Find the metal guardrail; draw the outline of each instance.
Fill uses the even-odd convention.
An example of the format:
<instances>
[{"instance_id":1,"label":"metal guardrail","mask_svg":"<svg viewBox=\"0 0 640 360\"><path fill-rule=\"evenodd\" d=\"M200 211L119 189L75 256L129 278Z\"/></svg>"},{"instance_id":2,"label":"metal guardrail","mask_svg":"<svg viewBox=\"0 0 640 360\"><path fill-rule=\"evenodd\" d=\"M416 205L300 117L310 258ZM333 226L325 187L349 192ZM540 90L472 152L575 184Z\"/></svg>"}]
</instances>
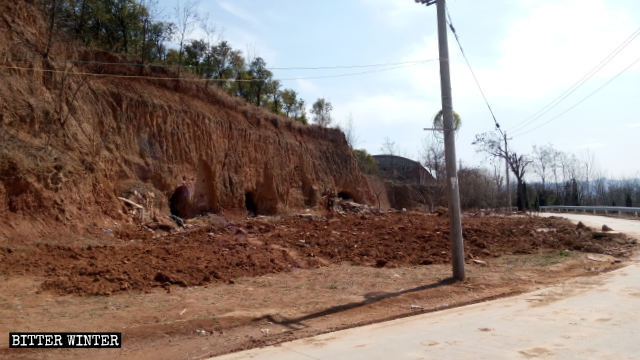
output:
<instances>
[{"instance_id":1,"label":"metal guardrail","mask_svg":"<svg viewBox=\"0 0 640 360\"><path fill-rule=\"evenodd\" d=\"M639 217L640 211L640 207L625 207L603 206L540 206L540 210L559 211L590 212L594 214L599 213L609 214L610 213L628 213Z\"/></svg>"}]
</instances>

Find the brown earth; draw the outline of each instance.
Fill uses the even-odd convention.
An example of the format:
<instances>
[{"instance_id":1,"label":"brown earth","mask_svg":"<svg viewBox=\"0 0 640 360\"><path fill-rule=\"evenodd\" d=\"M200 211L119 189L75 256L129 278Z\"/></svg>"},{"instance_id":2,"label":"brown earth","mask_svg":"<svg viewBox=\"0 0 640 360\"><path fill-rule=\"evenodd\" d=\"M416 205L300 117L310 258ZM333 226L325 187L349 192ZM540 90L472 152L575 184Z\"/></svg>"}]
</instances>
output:
<instances>
[{"instance_id":1,"label":"brown earth","mask_svg":"<svg viewBox=\"0 0 640 360\"><path fill-rule=\"evenodd\" d=\"M351 214L344 217L322 218L310 216L279 219L263 218L252 219L220 227L203 223L186 231L154 238L149 230L141 228L131 233L117 233L111 244L83 246L69 246L47 243L30 246L0 248L0 274L7 276L29 275L43 278L42 289L55 291L60 294L105 295L134 290L147 290L154 287L187 286L200 286L215 282L232 282L234 278L289 271L296 268L313 268L331 264L348 263L354 265L390 267L441 264L449 262L448 220L444 217L415 212L409 214L400 212L385 214ZM467 217L464 222L465 252L467 259L497 257L507 254L530 254L542 249L563 249L612 254L616 256L625 255L633 245L622 235L594 232L584 227L577 228L567 221L555 219L528 217Z\"/></svg>"},{"instance_id":2,"label":"brown earth","mask_svg":"<svg viewBox=\"0 0 640 360\"><path fill-rule=\"evenodd\" d=\"M177 201L174 206L181 217L189 218L206 212L246 214L246 202L260 214L286 213L292 209L321 208L329 194L343 193L358 201L372 202L373 198L341 131L315 126L305 126L246 103L202 82L76 75L80 73L97 73L107 75L176 77L173 73L162 68L61 62L56 59L125 63L136 60L104 52L87 50L67 39L56 38L50 60L42 60L48 31L41 7L30 1L2 1L0 5L0 108L0 246L30 238L84 232L87 225L94 223L116 229L136 222L118 196L128 197L146 207L146 214L168 214L172 197Z\"/></svg>"},{"instance_id":3,"label":"brown earth","mask_svg":"<svg viewBox=\"0 0 640 360\"><path fill-rule=\"evenodd\" d=\"M114 62L133 61L117 55L87 50L65 39L55 38L50 60L41 60L46 40L46 22L36 1L0 1L0 200L0 334L12 331L123 331L125 344L121 350L73 351L9 350L6 336L0 336L0 358L111 358L115 356L156 359L197 358L298 338L337 329L514 294L574 276L594 274L621 266L611 256L594 262L578 251L598 252L625 259L636 244L622 235L577 228L565 220L522 217L464 217L464 234L469 278L463 283L450 283L448 225L446 217L416 212L325 214L320 210L332 205L334 194L371 204L390 203L413 195L403 189L375 196L384 183L368 186L340 130L300 125L231 97L210 86L186 80L156 80L78 75L82 72L112 75L174 77L171 72L155 67L135 68L112 65L66 64L55 59ZM189 220L185 229L178 229L166 217L170 209ZM144 214L124 203L118 195L144 206ZM269 216L242 220L248 209ZM300 209L313 209L298 216L290 216Z\"/></svg>"},{"instance_id":4,"label":"brown earth","mask_svg":"<svg viewBox=\"0 0 640 360\"><path fill-rule=\"evenodd\" d=\"M380 214L352 214L325 219L317 214L282 218L264 217L226 224L218 219L204 218L189 221L190 229L164 236L141 229L121 233L88 247L79 242L64 246L57 242L3 248L0 253L0 331L123 331L125 346L119 351L17 351L7 348L6 338L0 338L0 357L23 358L81 358L90 355L97 358L127 357L156 359L197 358L284 341L348 327L481 301L522 292L579 275L593 275L622 266L636 243L624 235L579 228L562 219L519 217L464 217L463 222L465 231L468 279L460 283L450 283L449 247L446 217L414 212L397 212ZM582 250L615 255L623 263L617 263L612 255L590 259ZM483 261L476 264L470 257Z\"/></svg>"}]
</instances>

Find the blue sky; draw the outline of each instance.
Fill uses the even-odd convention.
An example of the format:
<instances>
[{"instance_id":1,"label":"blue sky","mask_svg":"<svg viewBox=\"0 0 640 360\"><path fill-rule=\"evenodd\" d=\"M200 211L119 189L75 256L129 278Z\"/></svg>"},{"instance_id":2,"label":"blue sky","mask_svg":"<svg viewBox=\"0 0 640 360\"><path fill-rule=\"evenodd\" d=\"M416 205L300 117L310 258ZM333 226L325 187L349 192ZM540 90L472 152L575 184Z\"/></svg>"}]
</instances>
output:
<instances>
[{"instance_id":1,"label":"blue sky","mask_svg":"<svg viewBox=\"0 0 640 360\"><path fill-rule=\"evenodd\" d=\"M530 153L533 145L553 144L556 148L584 157L588 151L594 154L601 175L612 177L640 176L640 164L637 160L640 136L640 62L593 96L562 116L552 119L572 106L640 57L640 37L634 40L608 64L556 107L523 129L518 126L580 79L640 27L640 3L636 0L448 0L452 19L467 54L501 125L513 136L512 145L517 152ZM435 6L427 7L410 0L328 0L318 1L296 0L210 0L198 2L198 13L207 15L216 26L218 35L244 51L264 58L271 67L358 65L417 61L438 58ZM431 135L423 131L440 107L439 64L432 61L380 72L335 78L286 80L283 85L297 90L309 105L321 96L333 103L335 123L344 123L351 113L358 141L357 146L377 154L386 136L394 141L402 154L418 160L423 138ZM454 108L461 116L463 124L457 137L457 154L465 165L481 165L487 161L471 144L476 133L493 130L493 123L453 38L449 37ZM281 79L352 73L370 69L274 70L275 77ZM175 0L161 0L165 15L171 15ZM202 37L202 31L196 29L190 37Z\"/></svg>"}]
</instances>

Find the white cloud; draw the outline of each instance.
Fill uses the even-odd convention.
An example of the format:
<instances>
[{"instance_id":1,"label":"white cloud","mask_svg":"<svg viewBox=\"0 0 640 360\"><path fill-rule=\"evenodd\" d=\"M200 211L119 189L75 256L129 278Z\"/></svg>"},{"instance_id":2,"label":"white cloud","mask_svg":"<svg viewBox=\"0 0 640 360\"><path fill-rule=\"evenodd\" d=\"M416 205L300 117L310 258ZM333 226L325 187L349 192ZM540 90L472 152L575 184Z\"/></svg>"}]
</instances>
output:
<instances>
[{"instance_id":1,"label":"white cloud","mask_svg":"<svg viewBox=\"0 0 640 360\"><path fill-rule=\"evenodd\" d=\"M594 150L604 148L606 147L606 144L600 141L595 140L591 139L592 140L587 139L589 140L586 140L581 144L575 147L576 149L581 150Z\"/></svg>"},{"instance_id":2,"label":"white cloud","mask_svg":"<svg viewBox=\"0 0 640 360\"><path fill-rule=\"evenodd\" d=\"M625 125L629 128L640 128L640 122L635 122L637 123L628 123Z\"/></svg>"},{"instance_id":3,"label":"white cloud","mask_svg":"<svg viewBox=\"0 0 640 360\"><path fill-rule=\"evenodd\" d=\"M242 51L245 57L249 58L255 56L259 56L265 59L268 65L276 64L278 60L278 53L272 48L260 37L251 32L236 26L233 26L225 29L223 38L229 42L234 48Z\"/></svg>"},{"instance_id":4,"label":"white cloud","mask_svg":"<svg viewBox=\"0 0 640 360\"><path fill-rule=\"evenodd\" d=\"M401 126L414 125L417 127L425 125L428 121L433 110L439 104L433 104L421 99L413 97L408 97L404 94L397 95L391 94L380 94L357 98L345 104L340 104L339 108L344 112L345 118L348 113L352 113L354 117L354 123L358 126L366 126L373 123L385 126Z\"/></svg>"},{"instance_id":5,"label":"white cloud","mask_svg":"<svg viewBox=\"0 0 640 360\"><path fill-rule=\"evenodd\" d=\"M297 79L296 81L295 79L296 86L295 88L297 92L307 94L318 94L320 91L319 87L312 81L311 80L303 79Z\"/></svg>"},{"instance_id":6,"label":"white cloud","mask_svg":"<svg viewBox=\"0 0 640 360\"><path fill-rule=\"evenodd\" d=\"M254 25L258 25L259 23L258 19L256 18L250 13L244 9L230 2L221 0L222 1L218 1L218 4L222 9L238 18Z\"/></svg>"},{"instance_id":7,"label":"white cloud","mask_svg":"<svg viewBox=\"0 0 640 360\"><path fill-rule=\"evenodd\" d=\"M334 116L339 123L343 123L351 113L353 120L353 124L358 141L358 146L364 148L373 153L377 153L386 136L395 142L401 153L410 157L414 157L420 147L421 142L426 133L423 128L428 127L432 115L433 109L438 107L439 105L420 98L408 96L404 94L378 94L364 97L359 97L345 103L337 103L335 107L336 110Z\"/></svg>"},{"instance_id":8,"label":"white cloud","mask_svg":"<svg viewBox=\"0 0 640 360\"><path fill-rule=\"evenodd\" d=\"M516 20L502 46L502 57L497 61L496 68L487 71L498 86L491 86L495 91L506 95L512 91L526 95L539 95L551 90L567 88L591 69L620 42L629 36L635 28L635 22L624 12L617 10L608 2L601 0L567 0L569 1L531 3L531 9L527 16ZM618 61L614 61L595 78L608 77L620 70L620 63L628 63L630 51L626 51Z\"/></svg>"},{"instance_id":9,"label":"white cloud","mask_svg":"<svg viewBox=\"0 0 640 360\"><path fill-rule=\"evenodd\" d=\"M415 20L424 19L425 14L430 14L425 5L418 4L410 0L361 0L365 7L366 7L372 11L380 21L383 21L386 25L398 28L399 27L409 27L415 24Z\"/></svg>"}]
</instances>

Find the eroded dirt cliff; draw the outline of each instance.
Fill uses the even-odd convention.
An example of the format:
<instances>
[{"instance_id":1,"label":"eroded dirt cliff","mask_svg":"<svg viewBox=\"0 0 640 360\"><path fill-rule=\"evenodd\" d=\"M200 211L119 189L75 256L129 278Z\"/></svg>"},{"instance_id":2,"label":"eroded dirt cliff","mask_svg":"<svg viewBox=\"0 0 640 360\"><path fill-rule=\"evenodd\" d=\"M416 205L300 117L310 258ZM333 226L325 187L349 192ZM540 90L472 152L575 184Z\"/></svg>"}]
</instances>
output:
<instances>
[{"instance_id":1,"label":"eroded dirt cliff","mask_svg":"<svg viewBox=\"0 0 640 360\"><path fill-rule=\"evenodd\" d=\"M108 53L90 51L58 39L54 41L51 60L41 60L46 44L46 25L36 5L20 1L0 4L0 105L0 241L26 236L42 236L62 227L74 232L87 230L87 226L118 226L131 221L119 196L131 196L147 208L146 216L169 213L170 209L186 218L205 212L244 212L249 210L264 214L282 213L293 209L323 206L323 195L342 193L362 202L373 202L373 198L342 133L338 130L301 125L230 97L204 82L167 79L176 75L160 68L60 62L56 59L78 59L86 61L123 62L128 60ZM93 76L86 73L118 76Z\"/></svg>"}]
</instances>

